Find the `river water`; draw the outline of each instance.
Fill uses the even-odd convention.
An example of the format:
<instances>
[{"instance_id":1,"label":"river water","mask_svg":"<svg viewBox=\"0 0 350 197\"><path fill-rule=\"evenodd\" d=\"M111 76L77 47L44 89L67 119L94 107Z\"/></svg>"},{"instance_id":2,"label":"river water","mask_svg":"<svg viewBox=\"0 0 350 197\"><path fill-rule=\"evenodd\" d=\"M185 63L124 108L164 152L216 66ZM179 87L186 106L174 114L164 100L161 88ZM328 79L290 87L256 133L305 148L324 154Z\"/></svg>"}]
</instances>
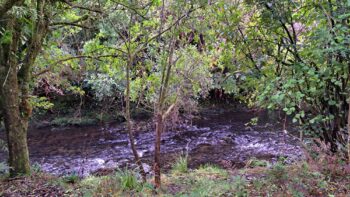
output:
<instances>
[{"instance_id":1,"label":"river water","mask_svg":"<svg viewBox=\"0 0 350 197\"><path fill-rule=\"evenodd\" d=\"M276 118L266 112L252 112L243 109L239 110L229 107L208 107L201 110L197 118L190 122L181 124L173 128L169 127L162 137L161 151L163 156L162 164L165 169L169 169L175 158L182 154L187 154L189 159L189 166L193 168L206 163L216 164L225 168L233 168L242 167L246 161L252 158L263 159L273 163L277 161L280 157L284 157L286 162L293 162L304 158L304 154L298 139L292 135L282 132L281 125L276 122ZM100 126L55 128L32 129L28 132L28 139L31 163L39 165L42 170L57 175L76 173L83 176L93 173L101 172L123 166L133 166L133 158L129 145L124 123L116 123ZM137 147L147 172L151 170L154 146L154 132L152 120L135 121L134 128ZM245 126L251 118L259 116L258 126ZM6 161L6 153L0 153L0 161Z\"/></svg>"}]
</instances>

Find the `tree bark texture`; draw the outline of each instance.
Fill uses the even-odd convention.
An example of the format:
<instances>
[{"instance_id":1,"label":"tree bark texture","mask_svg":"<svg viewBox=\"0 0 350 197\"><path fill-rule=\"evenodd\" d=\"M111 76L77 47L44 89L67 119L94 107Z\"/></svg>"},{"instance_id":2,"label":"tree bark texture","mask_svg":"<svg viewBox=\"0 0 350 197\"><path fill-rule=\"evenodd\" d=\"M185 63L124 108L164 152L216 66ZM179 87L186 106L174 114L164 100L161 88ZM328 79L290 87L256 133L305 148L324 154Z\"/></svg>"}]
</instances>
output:
<instances>
[{"instance_id":1,"label":"tree bark texture","mask_svg":"<svg viewBox=\"0 0 350 197\"><path fill-rule=\"evenodd\" d=\"M0 24L7 32L11 32L5 42L0 43L0 99L1 109L4 120L7 139L9 155L10 176L15 176L30 173L30 169L29 156L27 142L27 134L28 122L31 115L32 108L29 103L30 91L29 84L31 81L31 69L39 53L48 30L48 25L49 21L45 10L46 0L38 0L33 2L36 6L37 18L33 21L34 27L31 36L25 44L21 43L22 32L23 24L19 18L10 14L4 13ZM19 6L24 5L24 1L22 0L15 4ZM26 48L25 52L19 50L19 47ZM31 16L27 16L31 19Z\"/></svg>"}]
</instances>

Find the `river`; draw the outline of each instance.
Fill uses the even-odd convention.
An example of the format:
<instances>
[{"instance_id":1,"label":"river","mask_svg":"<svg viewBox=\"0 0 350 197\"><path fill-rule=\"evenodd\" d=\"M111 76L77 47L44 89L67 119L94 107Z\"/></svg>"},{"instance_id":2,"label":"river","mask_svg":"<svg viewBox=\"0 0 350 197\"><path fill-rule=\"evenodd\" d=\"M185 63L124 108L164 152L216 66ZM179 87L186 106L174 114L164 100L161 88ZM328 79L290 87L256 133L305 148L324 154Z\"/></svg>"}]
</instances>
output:
<instances>
[{"instance_id":1,"label":"river","mask_svg":"<svg viewBox=\"0 0 350 197\"><path fill-rule=\"evenodd\" d=\"M207 163L215 164L227 168L238 168L243 166L247 160L254 158L266 160L272 163L277 161L280 157L284 157L286 162L293 162L304 158L304 153L297 138L282 131L281 125L277 123L275 117L265 111L255 112L243 109L237 109L228 107L207 107L201 110L197 117L191 121L175 126L169 126L162 136L161 152L163 156L162 164L165 169L169 169L175 158L182 154L188 154L189 167L194 168ZM113 123L100 126L30 129L28 136L31 163L39 166L43 171L57 175L76 173L82 176L114 169L118 167L128 166L133 167L133 157L130 150L127 135L125 131L125 123ZM135 121L134 129L137 147L147 172L151 172L154 144L154 132L152 120ZM248 127L246 123L255 116L259 117L258 125ZM0 153L0 161L6 161L6 153ZM3 131L0 136L4 137Z\"/></svg>"}]
</instances>

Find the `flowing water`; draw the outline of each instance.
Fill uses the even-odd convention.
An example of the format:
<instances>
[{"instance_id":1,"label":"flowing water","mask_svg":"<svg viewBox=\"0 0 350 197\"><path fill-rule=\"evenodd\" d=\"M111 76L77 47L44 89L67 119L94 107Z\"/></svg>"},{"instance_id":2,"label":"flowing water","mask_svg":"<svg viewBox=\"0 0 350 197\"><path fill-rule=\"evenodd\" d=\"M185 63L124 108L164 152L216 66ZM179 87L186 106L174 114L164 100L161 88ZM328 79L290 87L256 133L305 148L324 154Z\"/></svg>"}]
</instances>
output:
<instances>
[{"instance_id":1,"label":"flowing water","mask_svg":"<svg viewBox=\"0 0 350 197\"><path fill-rule=\"evenodd\" d=\"M182 124L174 129L170 129L162 135L162 142L161 151L163 155L162 164L166 170L180 154L187 154L189 159L189 166L193 168L206 163L216 164L226 168L240 167L248 160L252 158L262 159L275 162L281 157L285 157L287 162L291 162L305 158L297 137L281 132L281 127L267 112L255 113L244 110L236 111L228 108L205 108L192 123ZM43 171L58 175L77 173L82 176L101 171L127 165L133 166L133 158L128 141L128 137L125 131L125 124L120 123L101 126L35 129L29 131L28 139L31 162L39 165ZM139 121L135 125L135 135L138 151L144 163L147 172L151 170L154 146L154 132L151 121ZM259 116L259 125L249 127L245 125L254 116ZM0 161L6 161L6 153L0 153Z\"/></svg>"}]
</instances>

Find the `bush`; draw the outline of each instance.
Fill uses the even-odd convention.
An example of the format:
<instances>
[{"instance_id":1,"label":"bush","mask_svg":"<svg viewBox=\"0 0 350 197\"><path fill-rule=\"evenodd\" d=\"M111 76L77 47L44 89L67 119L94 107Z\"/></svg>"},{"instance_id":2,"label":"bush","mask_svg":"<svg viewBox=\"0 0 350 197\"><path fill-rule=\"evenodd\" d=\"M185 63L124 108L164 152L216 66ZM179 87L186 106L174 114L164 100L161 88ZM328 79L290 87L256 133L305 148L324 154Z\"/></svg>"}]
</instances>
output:
<instances>
[{"instance_id":1,"label":"bush","mask_svg":"<svg viewBox=\"0 0 350 197\"><path fill-rule=\"evenodd\" d=\"M288 178L288 173L284 164L280 161L279 160L268 172L268 174L272 182L279 183L285 182Z\"/></svg>"},{"instance_id":2,"label":"bush","mask_svg":"<svg viewBox=\"0 0 350 197\"><path fill-rule=\"evenodd\" d=\"M33 173L38 173L42 172L42 169L40 164L36 162L37 163L34 163L31 167L32 174Z\"/></svg>"}]
</instances>

